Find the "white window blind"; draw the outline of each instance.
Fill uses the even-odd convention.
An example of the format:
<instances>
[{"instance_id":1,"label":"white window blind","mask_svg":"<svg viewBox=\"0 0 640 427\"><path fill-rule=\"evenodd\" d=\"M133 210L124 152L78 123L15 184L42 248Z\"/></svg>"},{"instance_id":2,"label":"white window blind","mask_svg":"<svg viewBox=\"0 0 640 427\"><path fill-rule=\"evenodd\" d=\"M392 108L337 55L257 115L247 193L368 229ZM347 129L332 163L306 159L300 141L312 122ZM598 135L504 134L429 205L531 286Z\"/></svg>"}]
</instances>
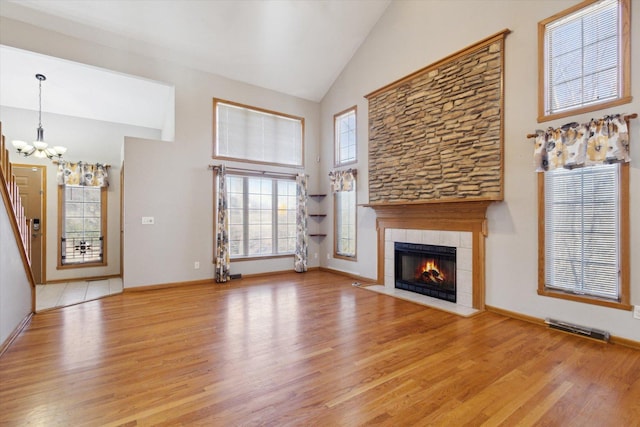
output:
<instances>
[{"instance_id":1,"label":"white window blind","mask_svg":"<svg viewBox=\"0 0 640 427\"><path fill-rule=\"evenodd\" d=\"M620 47L621 31L619 5L618 0L603 0L546 25L545 32L545 102L545 114L552 114L621 97L621 51Z\"/></svg>"},{"instance_id":2,"label":"white window blind","mask_svg":"<svg viewBox=\"0 0 640 427\"><path fill-rule=\"evenodd\" d=\"M618 300L620 296L619 261L619 220L620 216L619 195L619 182L620 164L613 164L569 170L559 169L544 173L545 215L545 283L548 288L574 293Z\"/></svg>"},{"instance_id":3,"label":"white window blind","mask_svg":"<svg viewBox=\"0 0 640 427\"><path fill-rule=\"evenodd\" d=\"M303 119L261 111L242 106L216 101L215 156L237 160L258 162L270 164L293 166L303 166Z\"/></svg>"}]
</instances>

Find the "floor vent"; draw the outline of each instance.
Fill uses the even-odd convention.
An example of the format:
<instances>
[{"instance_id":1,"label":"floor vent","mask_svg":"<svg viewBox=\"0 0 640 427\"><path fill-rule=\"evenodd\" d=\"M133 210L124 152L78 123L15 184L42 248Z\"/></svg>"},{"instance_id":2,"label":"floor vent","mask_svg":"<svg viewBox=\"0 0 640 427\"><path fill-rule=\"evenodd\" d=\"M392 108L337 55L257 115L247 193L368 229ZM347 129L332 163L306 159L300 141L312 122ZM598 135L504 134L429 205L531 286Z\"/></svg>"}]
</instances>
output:
<instances>
[{"instance_id":1,"label":"floor vent","mask_svg":"<svg viewBox=\"0 0 640 427\"><path fill-rule=\"evenodd\" d=\"M548 318L544 320L549 326L551 328L571 333L577 335L586 337L600 341L604 342L608 342L610 338L609 332L573 324L553 319Z\"/></svg>"}]
</instances>

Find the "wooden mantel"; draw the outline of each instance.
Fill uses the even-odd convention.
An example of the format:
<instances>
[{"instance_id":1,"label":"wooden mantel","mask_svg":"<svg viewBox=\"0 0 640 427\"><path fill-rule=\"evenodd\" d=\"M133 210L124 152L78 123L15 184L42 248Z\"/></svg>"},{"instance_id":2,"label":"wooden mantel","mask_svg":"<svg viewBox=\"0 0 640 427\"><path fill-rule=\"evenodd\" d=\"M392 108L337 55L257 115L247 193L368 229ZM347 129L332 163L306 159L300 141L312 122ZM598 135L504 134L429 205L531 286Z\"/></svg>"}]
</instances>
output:
<instances>
[{"instance_id":1,"label":"wooden mantel","mask_svg":"<svg viewBox=\"0 0 640 427\"><path fill-rule=\"evenodd\" d=\"M378 241L378 254L377 283L384 283L385 233L387 229L409 229L471 232L473 244L473 308L483 310L485 305L485 239L488 235L486 211L492 200L483 200L479 201L461 201L406 204L370 204L364 205L375 210L376 214L376 225Z\"/></svg>"}]
</instances>

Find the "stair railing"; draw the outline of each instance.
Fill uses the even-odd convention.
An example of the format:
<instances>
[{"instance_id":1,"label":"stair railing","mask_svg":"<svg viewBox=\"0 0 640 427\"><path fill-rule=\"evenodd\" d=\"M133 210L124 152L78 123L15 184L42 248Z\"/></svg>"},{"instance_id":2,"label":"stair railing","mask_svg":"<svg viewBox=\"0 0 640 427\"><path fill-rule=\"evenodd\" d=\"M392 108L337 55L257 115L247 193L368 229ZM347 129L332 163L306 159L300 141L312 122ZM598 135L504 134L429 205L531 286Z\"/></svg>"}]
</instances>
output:
<instances>
[{"instance_id":1,"label":"stair railing","mask_svg":"<svg viewBox=\"0 0 640 427\"><path fill-rule=\"evenodd\" d=\"M31 221L26 217L24 208L19 193L19 189L12 171L12 165L9 159L9 151L5 144L5 138L2 132L2 123L0 122L0 188L15 237L18 244L27 275L32 286L35 286L34 280L31 268Z\"/></svg>"}]
</instances>

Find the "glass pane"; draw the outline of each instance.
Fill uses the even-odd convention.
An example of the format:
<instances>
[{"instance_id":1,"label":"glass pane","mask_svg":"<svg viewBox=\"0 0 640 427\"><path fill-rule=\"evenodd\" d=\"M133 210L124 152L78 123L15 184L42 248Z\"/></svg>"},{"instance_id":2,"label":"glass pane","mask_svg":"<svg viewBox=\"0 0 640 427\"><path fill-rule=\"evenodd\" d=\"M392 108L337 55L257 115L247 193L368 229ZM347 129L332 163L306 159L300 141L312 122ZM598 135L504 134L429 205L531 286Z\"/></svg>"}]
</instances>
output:
<instances>
[{"instance_id":1,"label":"glass pane","mask_svg":"<svg viewBox=\"0 0 640 427\"><path fill-rule=\"evenodd\" d=\"M83 211L83 204L81 203L66 203L65 206L65 210L64 214L66 218L78 217L82 217Z\"/></svg>"},{"instance_id":2,"label":"glass pane","mask_svg":"<svg viewBox=\"0 0 640 427\"><path fill-rule=\"evenodd\" d=\"M98 218L85 218L84 221L84 227L85 235L91 233L97 233L99 236L100 230L100 219Z\"/></svg>"},{"instance_id":3,"label":"glass pane","mask_svg":"<svg viewBox=\"0 0 640 427\"><path fill-rule=\"evenodd\" d=\"M227 191L230 193L242 193L243 191L243 179L242 177L238 177L228 176L227 179Z\"/></svg>"},{"instance_id":4,"label":"glass pane","mask_svg":"<svg viewBox=\"0 0 640 427\"><path fill-rule=\"evenodd\" d=\"M345 256L355 256L355 233L356 229L355 226L356 216L355 191L335 193L336 209L336 239L337 245L336 250L337 254Z\"/></svg>"},{"instance_id":5,"label":"glass pane","mask_svg":"<svg viewBox=\"0 0 640 427\"><path fill-rule=\"evenodd\" d=\"M229 236L230 240L238 241L242 241L243 239L243 227L240 225L230 225L229 230Z\"/></svg>"},{"instance_id":6,"label":"glass pane","mask_svg":"<svg viewBox=\"0 0 640 427\"><path fill-rule=\"evenodd\" d=\"M99 218L101 213L100 203L85 203L84 206L84 216L86 217L90 217Z\"/></svg>"},{"instance_id":7,"label":"glass pane","mask_svg":"<svg viewBox=\"0 0 640 427\"><path fill-rule=\"evenodd\" d=\"M84 229L83 224L84 222L82 218L67 218L64 222L65 229L64 232L65 235L68 236L72 234L79 234L83 233Z\"/></svg>"},{"instance_id":8,"label":"glass pane","mask_svg":"<svg viewBox=\"0 0 640 427\"><path fill-rule=\"evenodd\" d=\"M101 199L101 188L97 187L84 187L84 198L85 202L97 202L99 203Z\"/></svg>"},{"instance_id":9,"label":"glass pane","mask_svg":"<svg viewBox=\"0 0 640 427\"><path fill-rule=\"evenodd\" d=\"M84 194L83 187L75 186L66 186L66 200L69 201L78 201L82 202L84 199Z\"/></svg>"}]
</instances>

